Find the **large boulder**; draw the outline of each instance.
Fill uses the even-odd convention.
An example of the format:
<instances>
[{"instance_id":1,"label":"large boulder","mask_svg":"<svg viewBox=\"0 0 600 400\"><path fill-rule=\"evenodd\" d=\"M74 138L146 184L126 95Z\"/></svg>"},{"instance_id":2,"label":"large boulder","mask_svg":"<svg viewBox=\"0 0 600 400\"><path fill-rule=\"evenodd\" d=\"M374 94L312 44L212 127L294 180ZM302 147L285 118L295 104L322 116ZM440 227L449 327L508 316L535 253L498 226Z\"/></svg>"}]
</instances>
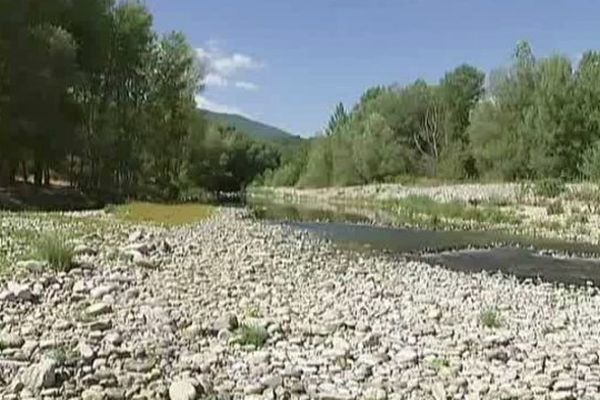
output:
<instances>
[{"instance_id":1,"label":"large boulder","mask_svg":"<svg viewBox=\"0 0 600 400\"><path fill-rule=\"evenodd\" d=\"M198 394L195 386L188 380L179 380L172 383L169 388L169 396L170 400L193 400L197 399Z\"/></svg>"},{"instance_id":2,"label":"large boulder","mask_svg":"<svg viewBox=\"0 0 600 400\"><path fill-rule=\"evenodd\" d=\"M34 392L38 392L44 389L53 387L56 383L56 375L55 370L57 365L56 361L48 358L45 358L38 363L32 365L26 369L21 377L21 381L24 385L27 388Z\"/></svg>"}]
</instances>

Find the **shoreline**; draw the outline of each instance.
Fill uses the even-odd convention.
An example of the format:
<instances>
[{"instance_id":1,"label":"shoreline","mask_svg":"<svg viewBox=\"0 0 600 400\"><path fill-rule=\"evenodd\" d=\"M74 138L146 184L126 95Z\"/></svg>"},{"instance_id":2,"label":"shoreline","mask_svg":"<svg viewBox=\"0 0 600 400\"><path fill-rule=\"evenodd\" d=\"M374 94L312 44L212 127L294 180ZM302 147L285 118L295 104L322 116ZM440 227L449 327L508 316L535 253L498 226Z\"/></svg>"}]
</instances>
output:
<instances>
[{"instance_id":1,"label":"shoreline","mask_svg":"<svg viewBox=\"0 0 600 400\"><path fill-rule=\"evenodd\" d=\"M529 188L510 183L506 184L478 184L444 185L428 187L387 184L337 188L308 189L261 187L254 188L248 193L254 201L309 208L315 210L350 212L364 217L375 225L431 229L476 231L491 230L533 238L557 239L572 242L583 242L595 245L600 244L600 209L600 189L588 184L567 184L564 192L552 197L535 195Z\"/></svg>"}]
</instances>

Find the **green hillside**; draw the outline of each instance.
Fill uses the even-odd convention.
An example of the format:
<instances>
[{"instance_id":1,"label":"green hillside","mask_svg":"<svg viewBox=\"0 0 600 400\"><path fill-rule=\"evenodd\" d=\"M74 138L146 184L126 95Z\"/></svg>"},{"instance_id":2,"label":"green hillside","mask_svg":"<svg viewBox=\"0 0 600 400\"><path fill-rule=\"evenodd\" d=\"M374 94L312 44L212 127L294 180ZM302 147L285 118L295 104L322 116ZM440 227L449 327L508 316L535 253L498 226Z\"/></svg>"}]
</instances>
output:
<instances>
[{"instance_id":1,"label":"green hillside","mask_svg":"<svg viewBox=\"0 0 600 400\"><path fill-rule=\"evenodd\" d=\"M258 139L280 142L290 142L290 143L303 141L301 137L294 135L281 129L259 122L250 119L239 115L234 114L218 113L206 110L202 110L207 120L221 124L225 126L231 126L235 127L237 131L242 132L253 138Z\"/></svg>"}]
</instances>

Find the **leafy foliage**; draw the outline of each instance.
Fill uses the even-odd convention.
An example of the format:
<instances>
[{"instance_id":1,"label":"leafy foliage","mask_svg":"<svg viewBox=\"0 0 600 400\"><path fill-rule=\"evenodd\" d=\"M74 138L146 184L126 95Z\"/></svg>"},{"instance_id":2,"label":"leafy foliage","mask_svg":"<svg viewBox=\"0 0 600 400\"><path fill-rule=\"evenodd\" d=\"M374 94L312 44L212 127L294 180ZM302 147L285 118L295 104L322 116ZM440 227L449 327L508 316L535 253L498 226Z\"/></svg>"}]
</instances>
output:
<instances>
[{"instance_id":1,"label":"leafy foliage","mask_svg":"<svg viewBox=\"0 0 600 400\"><path fill-rule=\"evenodd\" d=\"M470 65L461 65L445 74L438 84L430 84L420 79L406 86L378 86L367 90L350 112L339 105L325 129L325 134L312 142L307 157L287 160L281 168L287 171L302 171L297 180L285 179L264 182L279 185L318 186L343 185L396 181L399 176L434 177L450 180L461 180L479 178L497 180L553 180L576 179L581 176L593 180L600 179L600 160L597 143L600 137L600 52L586 52L578 65L573 65L569 58L559 55L538 59L527 42L520 42L516 47L511 64L490 74L486 82L484 74Z\"/></svg>"},{"instance_id":2,"label":"leafy foliage","mask_svg":"<svg viewBox=\"0 0 600 400\"><path fill-rule=\"evenodd\" d=\"M38 185L49 184L52 179L61 180L86 191L125 197L177 198L182 189L208 184L211 190L239 190L266 169L278 166L280 149L266 149L267 145L251 143L233 135L220 139L221 144L202 152L217 151L211 160L217 160L219 182L199 180L199 170L215 167L194 156L200 152L197 137L204 138L209 125L196 108L195 97L201 89L205 68L199 64L196 52L181 33L157 34L153 28L152 16L142 2L134 1L91 0L79 1L60 0L44 1L0 1L0 186L14 184L18 177Z\"/></svg>"}]
</instances>

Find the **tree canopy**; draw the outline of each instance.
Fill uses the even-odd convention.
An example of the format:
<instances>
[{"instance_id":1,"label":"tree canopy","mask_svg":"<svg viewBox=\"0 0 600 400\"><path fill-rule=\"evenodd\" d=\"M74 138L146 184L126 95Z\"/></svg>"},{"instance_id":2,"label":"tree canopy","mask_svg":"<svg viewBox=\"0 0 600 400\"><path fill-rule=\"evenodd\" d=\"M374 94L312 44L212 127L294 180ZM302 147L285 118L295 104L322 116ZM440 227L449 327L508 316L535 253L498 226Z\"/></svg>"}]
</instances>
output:
<instances>
[{"instance_id":1,"label":"tree canopy","mask_svg":"<svg viewBox=\"0 0 600 400\"><path fill-rule=\"evenodd\" d=\"M516 45L511 65L491 72L487 80L485 74L472 66L464 64L448 72L435 84L419 80L404 86L379 86L366 90L356 105L347 113L343 105L338 105L323 134L314 139L305 156L293 158L271 174L272 180L266 183L310 186L347 185L392 181L405 177L432 177L455 180L474 179L496 179L505 180L551 178L576 179L581 177L598 179L600 175L597 158L600 139L600 56L595 52L586 52L577 66L569 58L558 55L537 59L527 41Z\"/></svg>"},{"instance_id":2,"label":"tree canopy","mask_svg":"<svg viewBox=\"0 0 600 400\"><path fill-rule=\"evenodd\" d=\"M24 181L32 180L36 185L48 184L53 178L65 181L84 190L126 196L154 196L173 198L188 186L201 186L213 190L240 190L267 168L278 167L279 150L252 141L238 133L222 132L206 123L196 108L195 97L202 88L204 69L184 35L175 32L160 36L153 30L153 17L141 1L89 0L69 1L0 0L0 185L11 185L19 178Z\"/></svg>"}]
</instances>

